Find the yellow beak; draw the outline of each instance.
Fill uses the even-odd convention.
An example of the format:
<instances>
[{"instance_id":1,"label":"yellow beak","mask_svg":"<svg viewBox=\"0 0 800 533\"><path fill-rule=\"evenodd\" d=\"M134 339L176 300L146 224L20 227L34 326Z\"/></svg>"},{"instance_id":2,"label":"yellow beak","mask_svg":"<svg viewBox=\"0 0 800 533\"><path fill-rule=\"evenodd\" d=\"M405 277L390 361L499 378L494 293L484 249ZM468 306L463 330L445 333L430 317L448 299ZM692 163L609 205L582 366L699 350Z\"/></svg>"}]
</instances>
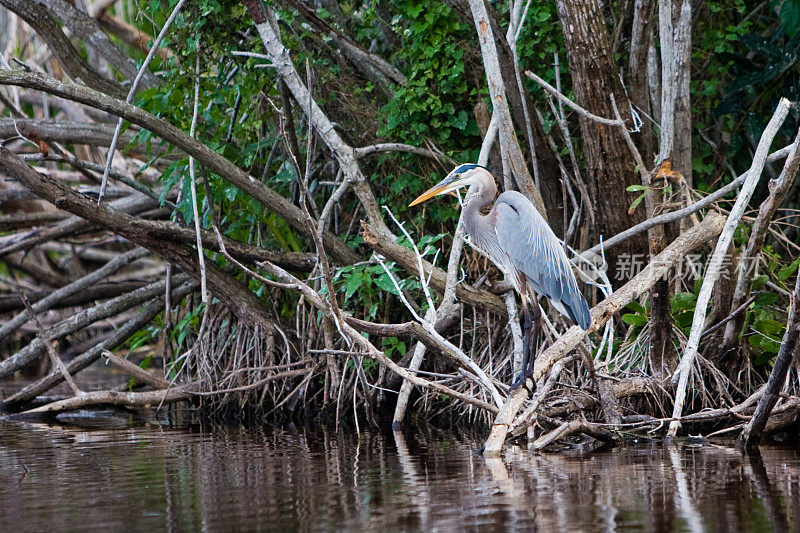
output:
<instances>
[{"instance_id":1,"label":"yellow beak","mask_svg":"<svg viewBox=\"0 0 800 533\"><path fill-rule=\"evenodd\" d=\"M414 200L413 202L409 204L409 207L419 204L433 197L453 191L459 188L462 185L459 183L461 175L459 174L455 174L453 175L449 175L443 180L433 187L425 192Z\"/></svg>"}]
</instances>

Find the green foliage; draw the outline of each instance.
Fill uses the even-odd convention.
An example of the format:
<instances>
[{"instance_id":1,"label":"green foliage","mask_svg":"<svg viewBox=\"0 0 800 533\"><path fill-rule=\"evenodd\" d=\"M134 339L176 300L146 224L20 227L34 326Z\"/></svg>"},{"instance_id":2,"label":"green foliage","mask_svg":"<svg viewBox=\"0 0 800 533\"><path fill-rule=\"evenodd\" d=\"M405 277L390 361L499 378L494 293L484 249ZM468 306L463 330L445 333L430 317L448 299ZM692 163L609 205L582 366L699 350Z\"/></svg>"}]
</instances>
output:
<instances>
[{"instance_id":1,"label":"green foliage","mask_svg":"<svg viewBox=\"0 0 800 533\"><path fill-rule=\"evenodd\" d=\"M473 30L465 24L443 3L433 3L420 0L399 0L396 5L398 13L404 13L406 17L396 17L393 21L394 30L401 35L402 44L395 58L411 67L407 71L408 83L407 87L398 87L381 111L386 118L379 135L416 145L423 145L428 137L438 144L445 144L456 150L474 150L480 143L479 131L471 107L477 93L475 89L469 87L465 73L465 47L459 42L471 38Z\"/></svg>"}]
</instances>

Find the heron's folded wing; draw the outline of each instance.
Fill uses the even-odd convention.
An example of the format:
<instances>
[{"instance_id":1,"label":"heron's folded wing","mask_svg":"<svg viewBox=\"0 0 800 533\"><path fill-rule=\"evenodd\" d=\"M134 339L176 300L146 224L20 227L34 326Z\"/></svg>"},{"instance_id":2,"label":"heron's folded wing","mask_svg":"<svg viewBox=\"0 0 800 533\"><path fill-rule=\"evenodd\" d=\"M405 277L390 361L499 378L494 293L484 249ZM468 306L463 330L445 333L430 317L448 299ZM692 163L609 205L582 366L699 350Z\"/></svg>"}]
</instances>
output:
<instances>
[{"instance_id":1,"label":"heron's folded wing","mask_svg":"<svg viewBox=\"0 0 800 533\"><path fill-rule=\"evenodd\" d=\"M588 329L589 319L588 305L579 290L569 262L559 241L547 223L529 201L519 193L506 192L501 195L496 204L497 216L495 225L499 243L507 256L511 265L526 275L537 294L546 296L565 311L567 316L584 329Z\"/></svg>"}]
</instances>

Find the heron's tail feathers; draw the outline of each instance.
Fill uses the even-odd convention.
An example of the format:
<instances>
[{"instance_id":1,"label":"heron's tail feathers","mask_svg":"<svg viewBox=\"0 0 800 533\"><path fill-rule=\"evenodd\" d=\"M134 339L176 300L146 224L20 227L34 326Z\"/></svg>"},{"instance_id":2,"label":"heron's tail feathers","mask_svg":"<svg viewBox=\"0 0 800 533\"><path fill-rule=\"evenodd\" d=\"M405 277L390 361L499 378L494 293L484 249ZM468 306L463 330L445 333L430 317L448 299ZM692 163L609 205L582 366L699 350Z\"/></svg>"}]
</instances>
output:
<instances>
[{"instance_id":1,"label":"heron's tail feathers","mask_svg":"<svg viewBox=\"0 0 800 533\"><path fill-rule=\"evenodd\" d=\"M569 318L584 330L588 330L590 325L591 318L588 303L580 292L576 289L566 291L559 300L552 299L551 301L558 311Z\"/></svg>"}]
</instances>

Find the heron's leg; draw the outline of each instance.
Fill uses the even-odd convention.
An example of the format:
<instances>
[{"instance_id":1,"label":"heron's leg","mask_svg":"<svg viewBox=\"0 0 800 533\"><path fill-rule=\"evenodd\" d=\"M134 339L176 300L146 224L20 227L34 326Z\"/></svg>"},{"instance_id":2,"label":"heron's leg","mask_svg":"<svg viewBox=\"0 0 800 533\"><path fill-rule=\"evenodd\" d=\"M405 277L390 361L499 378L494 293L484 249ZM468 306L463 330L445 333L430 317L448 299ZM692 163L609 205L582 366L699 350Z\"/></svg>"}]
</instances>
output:
<instances>
[{"instance_id":1,"label":"heron's leg","mask_svg":"<svg viewBox=\"0 0 800 533\"><path fill-rule=\"evenodd\" d=\"M526 327L530 328L530 345L528 349L530 356L527 362L529 366L524 369L525 374L525 378L531 377L533 374L535 359L538 353L540 335L541 331L542 315L537 296L531 288L530 290L533 302L533 309L527 318L533 323L526 323Z\"/></svg>"},{"instance_id":2,"label":"heron's leg","mask_svg":"<svg viewBox=\"0 0 800 533\"><path fill-rule=\"evenodd\" d=\"M527 376L526 371L532 358L530 351L530 337L532 322L529 308L526 300L523 296L522 302L523 318L523 337L522 341L523 353L522 367L512 386L512 391L523 385Z\"/></svg>"},{"instance_id":3,"label":"heron's leg","mask_svg":"<svg viewBox=\"0 0 800 533\"><path fill-rule=\"evenodd\" d=\"M531 375L528 371L529 366L532 372L533 360L535 356L535 352L531 354L531 345L532 319L529 306L527 299L527 284L524 278L520 282L520 286L522 297L521 301L523 314L523 358L521 370L511 387L511 390L516 390L521 386L525 385L527 377Z\"/></svg>"}]
</instances>

